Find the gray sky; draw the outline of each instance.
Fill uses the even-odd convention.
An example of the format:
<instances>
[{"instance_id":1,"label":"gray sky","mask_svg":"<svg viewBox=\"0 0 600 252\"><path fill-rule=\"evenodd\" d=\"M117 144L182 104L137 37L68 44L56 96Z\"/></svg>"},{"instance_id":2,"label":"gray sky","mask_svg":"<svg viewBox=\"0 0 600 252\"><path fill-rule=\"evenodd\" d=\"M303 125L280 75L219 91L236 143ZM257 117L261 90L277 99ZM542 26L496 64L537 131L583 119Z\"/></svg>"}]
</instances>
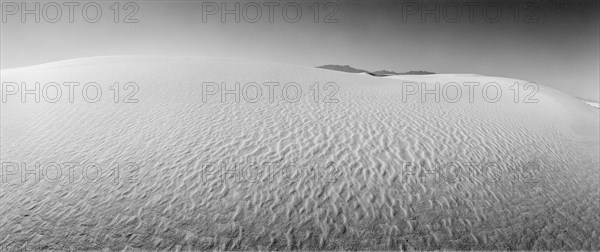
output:
<instances>
[{"instance_id":1,"label":"gray sky","mask_svg":"<svg viewBox=\"0 0 600 252\"><path fill-rule=\"evenodd\" d=\"M257 1L263 16L254 24L243 18L253 19L257 10L246 1L240 1L240 22L236 24L234 15L226 15L226 22L221 22L221 2L213 1L219 8L214 15L203 15L210 4L188 1L156 1L136 3L139 8L133 17L138 23L122 23L134 7L124 8L126 1L119 2L118 24L114 22L114 1L75 1L73 23L69 22L69 8L62 2L58 2L63 13L56 23L47 22L56 16L55 7L40 1L40 22L36 24L34 14L26 15L25 23L21 21L21 1L2 1L3 20L1 26L1 69L10 68L79 57L130 54L154 54L258 59L310 66L329 64L348 64L358 68L373 70L383 69L396 71L425 70L441 73L472 73L523 79L553 87L573 95L600 101L600 69L599 7L598 1L530 1L530 5L515 1L501 1L500 6L487 1L443 1L436 12L436 2L366 0L362 1L335 1L325 9L327 1L319 1L319 21L315 23L315 1L279 1L279 6L273 6L273 23L269 22L269 7L263 2ZM87 22L82 15L82 7L87 3L99 3L102 15L96 23ZM283 5L287 3L298 3L302 12L295 24L283 18ZM287 17L293 21L295 14L294 5L288 4ZM88 19L94 19L95 8L88 8ZM339 20L336 24L322 22L329 13L330 21ZM11 15L13 3L19 6L18 13ZM236 1L227 1L226 7L233 9ZM433 10L433 14L422 16L424 9ZM26 7L34 8L35 1L28 1ZM461 16L457 18L457 5L461 10ZM496 21L496 7L501 11ZM515 3L520 11L515 16ZM474 15L470 21L470 9Z\"/></svg>"}]
</instances>

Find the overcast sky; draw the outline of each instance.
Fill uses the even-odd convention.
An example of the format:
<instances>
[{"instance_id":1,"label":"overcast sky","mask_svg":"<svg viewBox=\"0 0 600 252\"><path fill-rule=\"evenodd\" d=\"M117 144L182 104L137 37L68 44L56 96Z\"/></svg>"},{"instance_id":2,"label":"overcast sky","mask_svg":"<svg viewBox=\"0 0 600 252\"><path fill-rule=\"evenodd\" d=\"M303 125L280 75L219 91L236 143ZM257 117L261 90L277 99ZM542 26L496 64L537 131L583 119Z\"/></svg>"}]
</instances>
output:
<instances>
[{"instance_id":1,"label":"overcast sky","mask_svg":"<svg viewBox=\"0 0 600 252\"><path fill-rule=\"evenodd\" d=\"M94 24L95 6L88 6L86 20L82 16L83 4L95 2L84 1L73 7L73 23L69 22L69 7L58 1L63 14L56 19L56 7L40 1L40 23L35 23L35 14L27 14L25 22L21 21L22 1L2 1L1 50L1 69L11 68L80 57L131 54L150 54L258 59L309 66L329 64L346 64L369 70L383 69L396 71L425 70L440 73L471 73L522 79L550 86L579 97L600 100L599 77L600 60L599 11L598 1L549 1L522 3L515 1L502 1L502 6L485 1L445 1L436 9L436 2L366 0L362 1L336 1L326 6L327 1L319 1L319 15L315 23L315 1L299 1L302 14L295 19L297 5L287 4L287 21L283 16L283 5L293 1L279 1L279 6L274 6L271 23L268 3L258 1L262 14L256 23L250 23L256 15L256 9L246 1L240 1L240 22L236 24L234 14L225 15L225 22L221 21L221 2L212 1L219 7L217 11L205 3L188 1L156 1L135 3L139 8L135 14L127 17L135 8L119 1L118 23L115 23L114 1L99 2L102 14ZM226 8L235 9L235 1L227 1ZM34 9L36 1L28 1L26 8ZM427 14L423 17L426 8L436 14ZM126 19L139 22L135 23L122 23ZM214 10L214 15L203 15ZM459 17L456 6L462 10Z\"/></svg>"}]
</instances>

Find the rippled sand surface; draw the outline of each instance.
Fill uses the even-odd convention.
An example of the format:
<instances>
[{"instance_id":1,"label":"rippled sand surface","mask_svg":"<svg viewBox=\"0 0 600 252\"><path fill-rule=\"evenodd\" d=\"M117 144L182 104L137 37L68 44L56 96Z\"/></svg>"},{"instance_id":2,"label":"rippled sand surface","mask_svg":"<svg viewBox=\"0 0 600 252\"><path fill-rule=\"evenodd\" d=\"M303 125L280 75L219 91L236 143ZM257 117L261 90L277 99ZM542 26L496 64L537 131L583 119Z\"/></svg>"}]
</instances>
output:
<instances>
[{"instance_id":1,"label":"rippled sand surface","mask_svg":"<svg viewBox=\"0 0 600 252\"><path fill-rule=\"evenodd\" d=\"M540 85L536 103L515 102L510 86L521 80L473 75L402 76L398 79L367 76L273 63L211 59L143 57L107 57L82 59L2 71L2 82L33 83L95 82L102 87L102 99L96 103L85 102L78 94L72 104L64 95L58 103L21 102L16 95L1 104L1 159L4 165L0 190L0 246L5 249L229 249L308 249L395 250L418 249L600 249L599 111L565 94ZM456 103L433 101L433 94L424 103L418 94L402 100L402 82L433 83L495 82L502 87L503 97L496 103L486 102L477 94L471 103L465 95ZM284 102L278 95L270 102L265 93L255 104L243 99L236 104L231 94L224 103L215 95L203 102L202 82L226 82L230 89L235 83L264 82L298 83L304 95L296 102ZM63 165L60 178L53 181L56 171L41 178L35 163L97 163L102 173L79 164L70 170ZM134 89L122 89L126 82L137 82L136 104L121 102ZM311 87L316 83L334 82L338 90L322 88L317 102ZM120 102L115 103L110 87L116 82L121 84ZM27 169L9 170L8 163L25 163Z\"/></svg>"}]
</instances>

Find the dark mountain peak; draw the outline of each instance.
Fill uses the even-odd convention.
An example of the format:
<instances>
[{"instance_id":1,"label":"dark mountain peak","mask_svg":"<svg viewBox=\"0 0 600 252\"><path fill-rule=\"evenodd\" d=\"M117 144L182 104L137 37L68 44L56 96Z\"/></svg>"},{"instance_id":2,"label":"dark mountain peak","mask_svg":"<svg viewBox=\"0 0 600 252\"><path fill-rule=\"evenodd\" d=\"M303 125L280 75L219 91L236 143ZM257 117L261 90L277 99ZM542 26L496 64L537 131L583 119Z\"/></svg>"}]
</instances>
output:
<instances>
[{"instance_id":1,"label":"dark mountain peak","mask_svg":"<svg viewBox=\"0 0 600 252\"><path fill-rule=\"evenodd\" d=\"M383 70L379 70L377 71L371 72L372 74L379 75L396 75L401 74L393 71Z\"/></svg>"},{"instance_id":2,"label":"dark mountain peak","mask_svg":"<svg viewBox=\"0 0 600 252\"><path fill-rule=\"evenodd\" d=\"M351 73L357 73L368 72L368 71L361 69L354 68L348 65L325 65L323 66L318 66L317 68L339 71Z\"/></svg>"},{"instance_id":3,"label":"dark mountain peak","mask_svg":"<svg viewBox=\"0 0 600 252\"><path fill-rule=\"evenodd\" d=\"M424 71L409 71L407 72L398 74L401 75L422 75L435 74L434 72Z\"/></svg>"}]
</instances>

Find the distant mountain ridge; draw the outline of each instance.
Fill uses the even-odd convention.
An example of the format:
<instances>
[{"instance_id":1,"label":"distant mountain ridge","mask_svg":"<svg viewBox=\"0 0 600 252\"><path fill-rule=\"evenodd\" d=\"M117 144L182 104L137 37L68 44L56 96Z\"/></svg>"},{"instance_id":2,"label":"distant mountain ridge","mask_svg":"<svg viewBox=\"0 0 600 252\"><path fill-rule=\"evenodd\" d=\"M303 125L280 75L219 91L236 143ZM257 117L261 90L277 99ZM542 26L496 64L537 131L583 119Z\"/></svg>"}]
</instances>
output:
<instances>
[{"instance_id":1,"label":"distant mountain ridge","mask_svg":"<svg viewBox=\"0 0 600 252\"><path fill-rule=\"evenodd\" d=\"M360 73L364 72L365 73L369 73L369 71L361 69L354 68L348 65L325 65L323 66L318 66L317 68L339 71L353 73Z\"/></svg>"},{"instance_id":2,"label":"distant mountain ridge","mask_svg":"<svg viewBox=\"0 0 600 252\"><path fill-rule=\"evenodd\" d=\"M435 74L434 72L424 71L410 71L408 72L398 74L401 75L422 75Z\"/></svg>"},{"instance_id":3,"label":"distant mountain ridge","mask_svg":"<svg viewBox=\"0 0 600 252\"><path fill-rule=\"evenodd\" d=\"M397 73L399 72L385 70L371 71L355 68L348 65L334 65L331 64L327 65L319 66L315 67L318 68L338 71L352 73L365 73L369 74L373 76L379 76L402 75L420 75L435 74L434 72L424 71L410 71L402 73Z\"/></svg>"}]
</instances>

